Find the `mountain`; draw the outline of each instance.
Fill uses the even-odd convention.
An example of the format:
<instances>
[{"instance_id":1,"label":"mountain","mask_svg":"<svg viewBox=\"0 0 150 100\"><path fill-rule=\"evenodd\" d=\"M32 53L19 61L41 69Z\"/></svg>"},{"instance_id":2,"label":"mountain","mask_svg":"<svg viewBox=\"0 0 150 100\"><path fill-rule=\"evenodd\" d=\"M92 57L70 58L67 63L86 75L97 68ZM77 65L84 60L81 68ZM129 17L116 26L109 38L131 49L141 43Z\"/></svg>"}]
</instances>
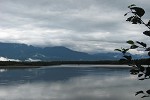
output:
<instances>
[{"instance_id":1,"label":"mountain","mask_svg":"<svg viewBox=\"0 0 150 100\"><path fill-rule=\"evenodd\" d=\"M120 53L109 52L107 53L97 53L92 55L98 58L98 59L107 60L118 60L122 58L122 54Z\"/></svg>"},{"instance_id":2,"label":"mountain","mask_svg":"<svg viewBox=\"0 0 150 100\"><path fill-rule=\"evenodd\" d=\"M61 46L51 47L44 47L46 48L37 47L30 45L14 43L0 43L0 57L5 58L9 60L14 60L31 61L52 61L56 60L60 61L67 60L99 60L116 60L121 58L123 56L119 53L115 53L109 52L111 53L105 53L89 54L87 53L74 51L65 47ZM136 55L136 57L139 57L139 55Z\"/></svg>"},{"instance_id":3,"label":"mountain","mask_svg":"<svg viewBox=\"0 0 150 100\"><path fill-rule=\"evenodd\" d=\"M26 60L41 60L45 61L50 60L98 60L98 58L94 56L87 53L79 52L71 50L65 47L60 46L54 47L44 47L46 48L35 47L31 45L22 44L12 43L0 43L0 57L3 57L11 59Z\"/></svg>"}]
</instances>

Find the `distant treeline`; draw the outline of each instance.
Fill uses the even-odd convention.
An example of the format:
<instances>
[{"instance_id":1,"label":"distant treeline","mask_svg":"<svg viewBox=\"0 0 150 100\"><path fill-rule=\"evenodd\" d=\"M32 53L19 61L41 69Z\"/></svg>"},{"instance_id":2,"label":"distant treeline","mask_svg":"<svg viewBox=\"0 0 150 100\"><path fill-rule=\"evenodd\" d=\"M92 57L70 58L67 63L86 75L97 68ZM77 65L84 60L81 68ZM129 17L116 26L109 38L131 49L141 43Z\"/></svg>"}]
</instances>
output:
<instances>
[{"instance_id":1,"label":"distant treeline","mask_svg":"<svg viewBox=\"0 0 150 100\"><path fill-rule=\"evenodd\" d=\"M122 64L118 61L113 61L107 60L109 61L45 61L31 62L25 62L21 61L23 62L8 61L0 61L0 68L33 68L31 67L36 68L43 66L47 66L58 65L62 65L67 64L65 65L70 64L75 64L79 65L83 64L87 64L90 65L88 64L93 65L104 64L108 64L112 65L117 64Z\"/></svg>"},{"instance_id":2,"label":"distant treeline","mask_svg":"<svg viewBox=\"0 0 150 100\"><path fill-rule=\"evenodd\" d=\"M25 68L30 67L28 68L33 67L35 68L36 67L46 66L57 65L72 64L78 64L78 65L82 64L86 64L90 65L88 64L95 65L103 64L116 65L125 64L129 64L129 62L124 60L103 60L101 61L43 61L31 62L27 62L21 61L23 62L8 61L0 61L0 67L2 68L4 67L5 69L7 65L8 68L12 68L10 67L15 68L13 67L17 68L18 67ZM131 62L133 62L144 65L150 65L150 59L141 59L139 60L135 60Z\"/></svg>"},{"instance_id":3,"label":"distant treeline","mask_svg":"<svg viewBox=\"0 0 150 100\"><path fill-rule=\"evenodd\" d=\"M131 60L131 62L128 61L124 59L121 59L118 61L122 64L130 64L134 63L135 64L146 65L150 65L150 58L144 58L146 59L141 59Z\"/></svg>"},{"instance_id":4,"label":"distant treeline","mask_svg":"<svg viewBox=\"0 0 150 100\"><path fill-rule=\"evenodd\" d=\"M106 61L44 61L30 62L23 61L19 62L11 61L0 61L0 66L46 66L55 65L70 64L120 64L120 62L118 61L104 60Z\"/></svg>"}]
</instances>

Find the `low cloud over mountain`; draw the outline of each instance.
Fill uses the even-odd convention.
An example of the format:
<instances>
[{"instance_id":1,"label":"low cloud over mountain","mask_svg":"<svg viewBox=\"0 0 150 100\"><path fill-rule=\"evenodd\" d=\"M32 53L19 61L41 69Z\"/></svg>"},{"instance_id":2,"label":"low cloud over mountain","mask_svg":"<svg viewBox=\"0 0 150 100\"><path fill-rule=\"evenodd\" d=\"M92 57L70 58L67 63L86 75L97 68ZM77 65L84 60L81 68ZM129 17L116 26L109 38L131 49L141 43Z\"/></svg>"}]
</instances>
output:
<instances>
[{"instance_id":1,"label":"low cloud over mountain","mask_svg":"<svg viewBox=\"0 0 150 100\"><path fill-rule=\"evenodd\" d=\"M30 61L40 61L40 60L44 61L61 60L102 60L118 59L122 56L120 54L116 53L104 53L94 54L90 54L82 52L74 51L69 49L65 47L60 46L54 47L47 47L43 48L39 47L35 47L31 45L22 44L12 43L0 43L0 57L4 57L8 59L14 59Z\"/></svg>"}]
</instances>

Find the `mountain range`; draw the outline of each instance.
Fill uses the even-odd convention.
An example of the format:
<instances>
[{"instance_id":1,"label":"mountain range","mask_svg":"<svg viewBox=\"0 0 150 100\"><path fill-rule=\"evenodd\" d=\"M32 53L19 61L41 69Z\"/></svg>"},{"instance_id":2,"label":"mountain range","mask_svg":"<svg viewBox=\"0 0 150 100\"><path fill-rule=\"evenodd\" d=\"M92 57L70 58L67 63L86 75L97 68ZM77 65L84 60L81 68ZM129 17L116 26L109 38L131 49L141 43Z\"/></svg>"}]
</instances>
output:
<instances>
[{"instance_id":1,"label":"mountain range","mask_svg":"<svg viewBox=\"0 0 150 100\"><path fill-rule=\"evenodd\" d=\"M78 60L82 61L89 60L87 61L98 60L113 60L120 59L122 55L119 53L109 52L111 53L104 53L90 54L82 52L75 51L62 46L48 47L43 48L41 47L37 47L30 45L14 43L0 43L0 57L4 59L4 58L11 59L19 60L24 61L55 61L74 60Z\"/></svg>"}]
</instances>

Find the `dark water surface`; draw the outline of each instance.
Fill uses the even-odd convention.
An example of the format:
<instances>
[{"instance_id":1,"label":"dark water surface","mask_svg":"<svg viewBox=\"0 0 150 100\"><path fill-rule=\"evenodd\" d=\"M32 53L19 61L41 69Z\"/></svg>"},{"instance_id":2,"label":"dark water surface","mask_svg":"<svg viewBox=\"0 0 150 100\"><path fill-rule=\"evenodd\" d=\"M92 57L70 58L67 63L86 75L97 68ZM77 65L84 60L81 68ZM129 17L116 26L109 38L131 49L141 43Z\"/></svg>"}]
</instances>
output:
<instances>
[{"instance_id":1,"label":"dark water surface","mask_svg":"<svg viewBox=\"0 0 150 100\"><path fill-rule=\"evenodd\" d=\"M92 65L77 66L73 65L65 65L61 66L45 67L40 68L30 69L23 69L5 70L7 71L1 70L0 75L0 100L142 100L139 95L135 97L135 92L141 90L145 89L150 89L149 80L143 81L139 81L136 76L130 75L129 72L129 68L125 68L122 66L116 66L118 67L110 66L102 66L100 67ZM149 100L150 98L146 98L143 100Z\"/></svg>"}]
</instances>

